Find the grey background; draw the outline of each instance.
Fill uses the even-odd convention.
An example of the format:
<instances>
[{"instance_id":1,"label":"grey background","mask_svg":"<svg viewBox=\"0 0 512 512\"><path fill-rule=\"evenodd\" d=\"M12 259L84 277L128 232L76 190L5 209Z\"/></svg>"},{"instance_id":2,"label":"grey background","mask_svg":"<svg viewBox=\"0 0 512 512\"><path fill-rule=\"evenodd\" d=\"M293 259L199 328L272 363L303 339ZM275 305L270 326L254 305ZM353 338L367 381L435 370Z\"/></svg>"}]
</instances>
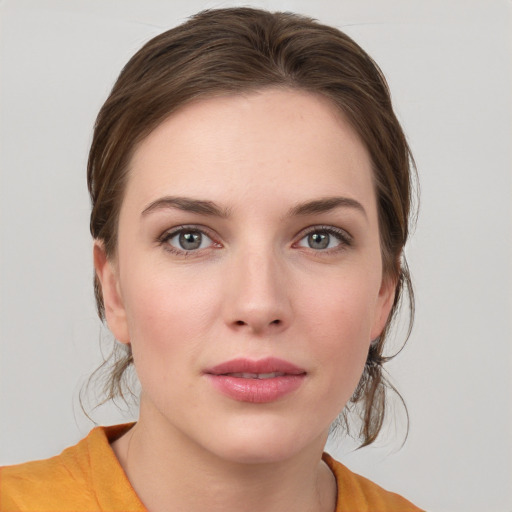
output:
<instances>
[{"instance_id":1,"label":"grey background","mask_svg":"<svg viewBox=\"0 0 512 512\"><path fill-rule=\"evenodd\" d=\"M421 209L416 231L407 250L417 295L416 324L408 345L389 368L409 407L411 431L405 446L400 450L401 421L391 422L386 437L377 446L354 452L352 443L341 440L329 447L348 466L434 512L512 511L512 327L511 323L512 239L511 13L512 2L505 0L337 0L291 1L249 1L247 5L306 13L346 31L375 58L388 78L397 110L417 160L422 188ZM122 66L145 41L202 8L237 5L233 2L134 0L3 0L0 7L0 464L50 456L81 438L93 425L81 411L77 393L93 369L101 362L100 345L101 331L93 303L91 243L88 231L89 206L85 182L86 158L95 116ZM131 417L110 405L91 413L99 423L117 423Z\"/></svg>"}]
</instances>

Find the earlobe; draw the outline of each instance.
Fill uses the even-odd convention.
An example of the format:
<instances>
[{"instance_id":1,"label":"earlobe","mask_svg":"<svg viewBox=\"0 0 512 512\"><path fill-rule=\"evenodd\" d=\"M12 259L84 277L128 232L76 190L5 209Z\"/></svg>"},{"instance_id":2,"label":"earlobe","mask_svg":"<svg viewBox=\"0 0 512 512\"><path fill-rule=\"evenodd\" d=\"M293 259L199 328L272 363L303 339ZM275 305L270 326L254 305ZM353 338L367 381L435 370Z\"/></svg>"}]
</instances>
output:
<instances>
[{"instance_id":1,"label":"earlobe","mask_svg":"<svg viewBox=\"0 0 512 512\"><path fill-rule=\"evenodd\" d=\"M378 338L381 334L386 324L393 306L395 298L397 283L396 279L389 277L384 277L379 292L375 314L374 323L371 334L371 340Z\"/></svg>"},{"instance_id":2,"label":"earlobe","mask_svg":"<svg viewBox=\"0 0 512 512\"><path fill-rule=\"evenodd\" d=\"M93 251L94 264L96 275L100 283L101 287L105 311L105 317L109 328L118 341L125 344L130 343L126 318L126 313L120 289L118 274L115 264L106 254L103 242L95 239Z\"/></svg>"}]
</instances>

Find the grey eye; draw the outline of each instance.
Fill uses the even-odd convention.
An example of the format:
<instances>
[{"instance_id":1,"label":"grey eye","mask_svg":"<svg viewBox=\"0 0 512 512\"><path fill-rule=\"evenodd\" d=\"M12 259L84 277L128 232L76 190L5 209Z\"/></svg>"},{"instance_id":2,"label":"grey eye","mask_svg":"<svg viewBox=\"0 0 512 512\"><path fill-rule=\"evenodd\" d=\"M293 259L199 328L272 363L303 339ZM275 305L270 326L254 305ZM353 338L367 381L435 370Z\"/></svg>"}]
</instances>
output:
<instances>
[{"instance_id":1,"label":"grey eye","mask_svg":"<svg viewBox=\"0 0 512 512\"><path fill-rule=\"evenodd\" d=\"M351 237L344 230L334 227L324 228L322 227L317 229L312 230L301 238L297 244L298 246L319 251L334 249L341 249L351 245Z\"/></svg>"},{"instance_id":2,"label":"grey eye","mask_svg":"<svg viewBox=\"0 0 512 512\"><path fill-rule=\"evenodd\" d=\"M310 248L320 250L328 248L331 240L331 235L326 232L315 232L307 235L307 243Z\"/></svg>"},{"instance_id":3,"label":"grey eye","mask_svg":"<svg viewBox=\"0 0 512 512\"><path fill-rule=\"evenodd\" d=\"M193 250L197 249L201 246L202 238L202 234L197 231L191 231L185 232L180 233L178 238L180 247L185 250Z\"/></svg>"},{"instance_id":4,"label":"grey eye","mask_svg":"<svg viewBox=\"0 0 512 512\"><path fill-rule=\"evenodd\" d=\"M182 229L176 232L175 232L167 238L167 243L176 249L183 251L193 251L209 247L214 242L206 234L199 230L193 229Z\"/></svg>"}]
</instances>

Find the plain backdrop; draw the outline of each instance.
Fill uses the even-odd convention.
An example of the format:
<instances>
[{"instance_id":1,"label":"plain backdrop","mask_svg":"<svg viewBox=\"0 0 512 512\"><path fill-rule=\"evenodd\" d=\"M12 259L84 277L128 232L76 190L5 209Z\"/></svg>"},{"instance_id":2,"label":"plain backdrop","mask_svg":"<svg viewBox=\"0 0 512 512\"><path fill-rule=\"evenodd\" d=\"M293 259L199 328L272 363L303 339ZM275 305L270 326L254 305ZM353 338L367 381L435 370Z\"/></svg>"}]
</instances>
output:
<instances>
[{"instance_id":1,"label":"plain backdrop","mask_svg":"<svg viewBox=\"0 0 512 512\"><path fill-rule=\"evenodd\" d=\"M408 405L411 422L409 438L402 449L400 415L379 445L354 452L352 444L341 439L328 448L348 466L434 512L512 512L512 325L512 251L511 0L324 0L266 1L244 3L274 10L289 10L307 14L347 32L375 58L388 78L396 108L415 154L421 182L421 209L416 231L407 250L416 290L417 308L415 328L407 346L388 368ZM92 370L101 362L100 339L105 337L95 313L92 289L91 241L88 229L89 204L85 181L86 158L95 116L124 63L145 41L203 8L239 5L235 2L136 0L3 0L0 9L0 464L51 456L84 436L93 425L79 408L78 392ZM130 416L111 405L91 413L98 423L124 422Z\"/></svg>"}]
</instances>

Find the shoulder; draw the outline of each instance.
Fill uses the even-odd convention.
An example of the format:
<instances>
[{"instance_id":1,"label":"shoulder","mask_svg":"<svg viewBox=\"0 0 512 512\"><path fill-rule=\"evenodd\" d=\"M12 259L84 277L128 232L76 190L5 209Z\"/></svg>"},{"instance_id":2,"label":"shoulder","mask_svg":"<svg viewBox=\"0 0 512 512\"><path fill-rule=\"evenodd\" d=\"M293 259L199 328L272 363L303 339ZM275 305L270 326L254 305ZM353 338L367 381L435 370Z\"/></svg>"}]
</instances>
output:
<instances>
[{"instance_id":1,"label":"shoulder","mask_svg":"<svg viewBox=\"0 0 512 512\"><path fill-rule=\"evenodd\" d=\"M368 479L349 470L348 468L325 453L323 459L329 467L335 476L338 488L338 495L336 512L352 512L356 510L359 512L422 512L421 510L406 499L395 493L386 490Z\"/></svg>"},{"instance_id":2,"label":"shoulder","mask_svg":"<svg viewBox=\"0 0 512 512\"><path fill-rule=\"evenodd\" d=\"M65 450L59 455L49 459L29 462L12 466L0 468L0 508L1 512L24 510L56 510L66 505L67 495L76 494L86 504L97 504L91 491L90 478L90 467L87 462L87 437L76 445Z\"/></svg>"},{"instance_id":3,"label":"shoulder","mask_svg":"<svg viewBox=\"0 0 512 512\"><path fill-rule=\"evenodd\" d=\"M110 510L105 507L103 492L105 486L127 487L133 492L110 447L108 435L117 432L125 426L107 428L99 427L92 430L88 436L77 444L64 450L60 455L47 459L0 468L0 512L34 511L43 512L73 511L78 512L96 510ZM140 510L137 506L126 510ZM112 495L117 493L112 489Z\"/></svg>"}]
</instances>

